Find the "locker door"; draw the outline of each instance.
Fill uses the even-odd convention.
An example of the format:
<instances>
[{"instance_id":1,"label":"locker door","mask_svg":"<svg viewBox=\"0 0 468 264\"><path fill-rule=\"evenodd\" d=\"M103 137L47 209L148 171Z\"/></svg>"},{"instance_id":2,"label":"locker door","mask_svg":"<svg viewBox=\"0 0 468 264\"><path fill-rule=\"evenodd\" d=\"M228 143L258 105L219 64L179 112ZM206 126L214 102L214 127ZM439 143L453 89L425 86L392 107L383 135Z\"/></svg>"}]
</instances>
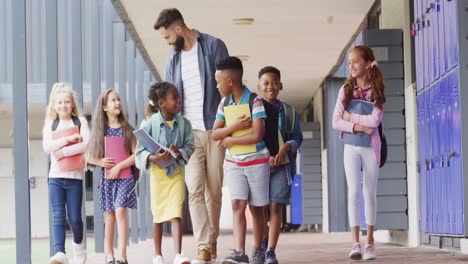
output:
<instances>
[{"instance_id":1,"label":"locker door","mask_svg":"<svg viewBox=\"0 0 468 264\"><path fill-rule=\"evenodd\" d=\"M432 14L434 13L430 11L431 1L432 0L424 0L423 3L423 12L425 17L425 21L427 40L427 56L428 54L427 61L427 77L428 85L432 84L434 81L434 51L434 33L433 29L434 27L432 19Z\"/></svg>"},{"instance_id":2,"label":"locker door","mask_svg":"<svg viewBox=\"0 0 468 264\"><path fill-rule=\"evenodd\" d=\"M420 189L419 193L420 203L420 229L424 231L426 228L426 216L427 208L426 196L427 192L426 187L426 168L425 161L426 157L425 146L425 127L426 123L425 116L425 95L421 94L417 96L417 104L418 126L418 147L419 155L418 168L420 180Z\"/></svg>"},{"instance_id":3,"label":"locker door","mask_svg":"<svg viewBox=\"0 0 468 264\"><path fill-rule=\"evenodd\" d=\"M451 74L451 84L453 100L453 129L454 151L455 155L453 159L454 166L455 186L455 194L453 197L455 200L456 234L463 234L464 229L463 216L464 211L463 208L463 186L462 163L461 133L460 103L459 92L459 74L458 70Z\"/></svg>"},{"instance_id":4,"label":"locker door","mask_svg":"<svg viewBox=\"0 0 468 264\"><path fill-rule=\"evenodd\" d=\"M453 44L452 43L451 35L450 30L450 17L451 15L450 4L449 2L444 0L443 2L444 8L444 27L445 47L444 56L446 60L445 65L447 73L452 67L450 56L451 56L451 52L450 50Z\"/></svg>"},{"instance_id":5,"label":"locker door","mask_svg":"<svg viewBox=\"0 0 468 264\"><path fill-rule=\"evenodd\" d=\"M458 64L458 30L457 32L458 24L458 20L457 9L458 5L457 0L450 0L452 1L447 1L447 5L449 17L447 18L448 20L449 33L447 37L450 41L449 56L449 67L450 69L456 67Z\"/></svg>"},{"instance_id":6,"label":"locker door","mask_svg":"<svg viewBox=\"0 0 468 264\"><path fill-rule=\"evenodd\" d=\"M425 13L424 12L424 6L426 2L426 0L420 2L419 9L421 16L422 35L423 47L423 51L422 55L423 59L423 85L424 87L428 87L430 83L429 80L429 66L430 62L429 53L429 39L427 27L426 22L427 17Z\"/></svg>"},{"instance_id":7,"label":"locker door","mask_svg":"<svg viewBox=\"0 0 468 264\"><path fill-rule=\"evenodd\" d=\"M439 156L440 172L440 176L439 174L441 184L440 185L441 197L440 201L441 207L439 207L441 210L441 215L440 219L441 227L441 233L446 234L449 232L448 213L448 205L449 207L447 196L447 170L445 158L445 154L447 150L447 132L446 125L447 127L446 118L446 87L444 87L445 78L439 82L439 92L440 102L439 106L440 120L439 132L440 140Z\"/></svg>"},{"instance_id":8,"label":"locker door","mask_svg":"<svg viewBox=\"0 0 468 264\"><path fill-rule=\"evenodd\" d=\"M433 205L433 213L435 224L435 230L432 231L435 233L441 233L441 215L442 211L441 200L441 177L440 154L441 141L440 128L441 127L440 120L440 96L439 83L437 83L431 88L431 92L433 95L433 117L434 123L433 127L434 135L432 142L433 150L432 160L433 164L434 176L434 183L433 187L434 189L435 199Z\"/></svg>"},{"instance_id":9,"label":"locker door","mask_svg":"<svg viewBox=\"0 0 468 264\"><path fill-rule=\"evenodd\" d=\"M438 43L439 47L438 48L439 70L439 74L441 77L447 72L446 59L445 49L446 49L445 43L446 39L445 20L445 1L443 0L437 0L436 6L437 4L436 10L438 14L437 18L438 22Z\"/></svg>"},{"instance_id":10,"label":"locker door","mask_svg":"<svg viewBox=\"0 0 468 264\"><path fill-rule=\"evenodd\" d=\"M446 127L447 133L445 158L446 168L446 178L447 184L446 184L448 199L447 197L448 205L448 221L449 225L448 232L450 234L456 234L456 222L457 220L455 214L456 202L453 198L456 187L454 179L456 178L454 167L454 162L453 158L449 158L448 153L454 151L454 147L453 136L454 132L453 127L453 100L452 93L451 76L447 76L447 77L443 79L442 85L443 85L445 89L446 99Z\"/></svg>"},{"instance_id":11,"label":"locker door","mask_svg":"<svg viewBox=\"0 0 468 264\"><path fill-rule=\"evenodd\" d=\"M418 92L424 88L424 68L423 63L424 65L423 48L423 35L421 15L421 11L420 7L421 5L421 1L415 0L414 3L415 22L414 23L415 36L416 62L416 70L417 90Z\"/></svg>"},{"instance_id":12,"label":"locker door","mask_svg":"<svg viewBox=\"0 0 468 264\"><path fill-rule=\"evenodd\" d=\"M439 61L439 30L438 15L439 15L438 11L439 5L435 2L438 0L430 0L428 8L429 8L429 30L431 31L432 35L432 53L433 61L432 66L433 64L432 75L432 81L438 80L440 76Z\"/></svg>"},{"instance_id":13,"label":"locker door","mask_svg":"<svg viewBox=\"0 0 468 264\"><path fill-rule=\"evenodd\" d=\"M432 205L433 201L434 193L432 189L432 178L433 174L431 169L432 167L432 163L431 159L432 155L432 140L431 138L433 133L431 133L432 129L432 114L431 107L432 101L430 89L424 93L425 97L425 112L426 122L425 131L426 157L425 162L427 171L426 182L427 207L426 218L426 232L431 233L433 225L432 214Z\"/></svg>"}]
</instances>

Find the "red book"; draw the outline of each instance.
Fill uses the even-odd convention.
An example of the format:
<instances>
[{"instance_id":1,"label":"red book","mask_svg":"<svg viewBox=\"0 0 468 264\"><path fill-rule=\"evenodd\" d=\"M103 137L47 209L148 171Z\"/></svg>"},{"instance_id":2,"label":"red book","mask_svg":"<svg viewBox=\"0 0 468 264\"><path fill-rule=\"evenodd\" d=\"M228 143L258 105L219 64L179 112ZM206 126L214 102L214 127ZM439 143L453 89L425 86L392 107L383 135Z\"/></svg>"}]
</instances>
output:
<instances>
[{"instance_id":1,"label":"red book","mask_svg":"<svg viewBox=\"0 0 468 264\"><path fill-rule=\"evenodd\" d=\"M130 155L125 146L125 137L109 137L105 136L105 157L109 157L114 159L116 165L117 164L127 159ZM121 170L119 174L118 179L127 179L131 178L131 169L132 168L128 167ZM106 179L111 168L107 169L106 167L105 172Z\"/></svg>"},{"instance_id":2,"label":"red book","mask_svg":"<svg viewBox=\"0 0 468 264\"><path fill-rule=\"evenodd\" d=\"M58 165L61 171L68 171L79 170L84 169L85 165L85 162L82 154L79 154L71 156L62 158L63 159L58 160ZM55 140L65 137L70 136L75 134L79 134L79 128L76 126L70 128L56 131L54 131L52 135L52 139ZM69 143L65 146L70 146L75 144L77 143Z\"/></svg>"}]
</instances>

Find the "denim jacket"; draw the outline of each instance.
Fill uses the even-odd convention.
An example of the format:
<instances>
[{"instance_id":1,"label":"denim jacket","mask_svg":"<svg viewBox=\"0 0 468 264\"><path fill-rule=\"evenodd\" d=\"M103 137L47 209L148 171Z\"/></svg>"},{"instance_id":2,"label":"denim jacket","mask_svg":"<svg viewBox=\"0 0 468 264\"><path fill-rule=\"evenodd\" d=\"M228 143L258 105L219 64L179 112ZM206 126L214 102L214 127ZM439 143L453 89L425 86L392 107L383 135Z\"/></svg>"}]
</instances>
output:
<instances>
[{"instance_id":1,"label":"denim jacket","mask_svg":"<svg viewBox=\"0 0 468 264\"><path fill-rule=\"evenodd\" d=\"M164 169L167 176L171 177L176 173L179 168L179 165L186 165L194 151L195 147L193 132L190 122L186 118L180 117L185 121L184 131L179 131L180 125L176 121L176 117L174 120L174 127L171 128L158 112L153 115L145 124L144 127L145 131L149 134L163 146L168 147L172 144L176 146L182 154L180 159L178 159L175 163ZM146 150L140 142L138 142L135 151L135 165L141 170L148 171L154 163L148 161L148 156L153 154ZM154 127L159 127L161 131L158 139L155 138L153 131ZM179 132L182 136L178 136Z\"/></svg>"},{"instance_id":2,"label":"denim jacket","mask_svg":"<svg viewBox=\"0 0 468 264\"><path fill-rule=\"evenodd\" d=\"M221 99L221 95L217 88L217 84L214 75L215 75L216 65L220 60L229 56L226 46L223 41L207 34L201 33L194 29L197 35L198 47L198 57L201 83L204 102L203 109L203 113L205 129L210 131L213 127L218 106ZM181 67L181 52L179 51L173 50L170 55L166 64L165 80L173 84L177 87L179 93L182 99L183 97L183 87ZM183 114L184 105L182 101L182 116Z\"/></svg>"}]
</instances>

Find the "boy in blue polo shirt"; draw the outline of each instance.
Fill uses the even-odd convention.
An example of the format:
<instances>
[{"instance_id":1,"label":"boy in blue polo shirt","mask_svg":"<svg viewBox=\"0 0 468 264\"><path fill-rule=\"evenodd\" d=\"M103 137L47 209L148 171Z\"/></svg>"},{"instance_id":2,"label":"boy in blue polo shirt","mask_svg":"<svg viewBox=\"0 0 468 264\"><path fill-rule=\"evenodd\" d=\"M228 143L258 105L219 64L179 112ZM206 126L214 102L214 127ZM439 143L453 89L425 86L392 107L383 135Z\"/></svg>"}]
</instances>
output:
<instances>
[{"instance_id":1,"label":"boy in blue polo shirt","mask_svg":"<svg viewBox=\"0 0 468 264\"><path fill-rule=\"evenodd\" d=\"M270 155L263 139L265 131L264 124L266 116L262 98L257 96L253 101L251 112L251 117L241 117L229 126L225 126L224 105L231 105L249 104L251 92L242 83L243 67L241 61L235 57L228 57L217 63L215 76L219 90L224 97L219 105L213 130L212 137L221 146L226 148L226 152L224 164L224 172L226 183L230 191L233 214L235 248L231 254L224 259L221 263L249 263L249 258L245 253L246 220L245 211L248 203L253 217L254 249L250 259L250 263L263 264L265 255L261 248L261 243L265 227L264 206L270 204L269 193L270 165L269 166ZM229 148L233 145L246 145L249 144L256 144L256 151L252 153L236 155L231 155ZM251 127L253 131L249 134L235 138L231 136L233 132ZM225 104L225 100L229 100L228 104Z\"/></svg>"}]
</instances>

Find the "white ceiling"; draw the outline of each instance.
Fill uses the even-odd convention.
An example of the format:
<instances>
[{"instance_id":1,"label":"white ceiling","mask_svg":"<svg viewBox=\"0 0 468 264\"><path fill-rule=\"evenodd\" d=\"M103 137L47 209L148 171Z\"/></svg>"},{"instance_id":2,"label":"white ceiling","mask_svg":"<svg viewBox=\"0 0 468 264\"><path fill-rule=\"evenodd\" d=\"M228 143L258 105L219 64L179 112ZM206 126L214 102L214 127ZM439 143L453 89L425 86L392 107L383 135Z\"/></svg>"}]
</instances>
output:
<instances>
[{"instance_id":1,"label":"white ceiling","mask_svg":"<svg viewBox=\"0 0 468 264\"><path fill-rule=\"evenodd\" d=\"M277 66L281 71L284 88L281 97L301 111L310 100L313 94L324 78L337 63L339 56L361 24L375 0L298 0L294 1L274 0L243 0L231 1L209 0L190 1L186 0L120 0L144 46L159 73L164 78L164 65L171 48L153 27L159 13L164 8L175 7L180 10L188 26L220 38L225 42L231 55L246 55L250 57L244 64L245 74L244 78L251 89L256 89L257 75L260 68L269 65ZM232 24L232 18L255 18L254 24L249 26Z\"/></svg>"}]
</instances>

